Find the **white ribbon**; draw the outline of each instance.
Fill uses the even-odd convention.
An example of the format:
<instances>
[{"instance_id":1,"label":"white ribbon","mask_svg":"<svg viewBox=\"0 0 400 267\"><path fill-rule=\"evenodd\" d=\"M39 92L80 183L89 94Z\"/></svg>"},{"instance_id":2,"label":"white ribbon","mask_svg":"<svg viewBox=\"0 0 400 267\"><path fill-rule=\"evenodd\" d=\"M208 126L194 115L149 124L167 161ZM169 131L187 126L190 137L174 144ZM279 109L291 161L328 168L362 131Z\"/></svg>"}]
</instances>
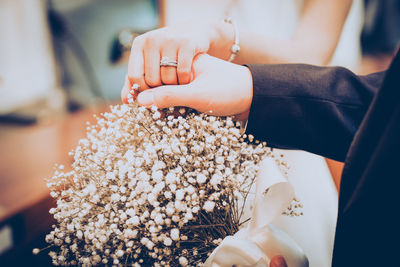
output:
<instances>
[{"instance_id":1,"label":"white ribbon","mask_svg":"<svg viewBox=\"0 0 400 267\"><path fill-rule=\"evenodd\" d=\"M205 267L230 267L234 265L242 267L247 266L251 266L262 267L269 266L270 259L279 254L284 257L289 267L308 267L308 261L303 251L291 237L277 227L271 224L272 220L281 214L290 204L293 198L294 194L292 186L282 174L278 166L272 158L266 158L260 164L256 182L256 188L254 208L251 219L246 228L241 229L233 236L227 236L217 248L212 253L205 263Z\"/></svg>"}]
</instances>

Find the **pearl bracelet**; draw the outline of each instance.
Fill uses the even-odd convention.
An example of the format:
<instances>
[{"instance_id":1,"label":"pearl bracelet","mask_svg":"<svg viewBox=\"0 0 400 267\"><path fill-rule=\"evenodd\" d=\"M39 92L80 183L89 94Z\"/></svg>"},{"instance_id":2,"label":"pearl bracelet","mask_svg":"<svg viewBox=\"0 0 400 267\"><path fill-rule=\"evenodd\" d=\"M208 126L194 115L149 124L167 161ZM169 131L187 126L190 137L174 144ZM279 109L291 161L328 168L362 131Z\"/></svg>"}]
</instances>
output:
<instances>
[{"instance_id":1,"label":"pearl bracelet","mask_svg":"<svg viewBox=\"0 0 400 267\"><path fill-rule=\"evenodd\" d=\"M228 17L224 19L224 22L228 23L233 25L234 29L234 43L231 48L231 55L229 59L228 60L229 62L233 61L240 50L239 41L239 33L237 25L232 19L231 17Z\"/></svg>"}]
</instances>

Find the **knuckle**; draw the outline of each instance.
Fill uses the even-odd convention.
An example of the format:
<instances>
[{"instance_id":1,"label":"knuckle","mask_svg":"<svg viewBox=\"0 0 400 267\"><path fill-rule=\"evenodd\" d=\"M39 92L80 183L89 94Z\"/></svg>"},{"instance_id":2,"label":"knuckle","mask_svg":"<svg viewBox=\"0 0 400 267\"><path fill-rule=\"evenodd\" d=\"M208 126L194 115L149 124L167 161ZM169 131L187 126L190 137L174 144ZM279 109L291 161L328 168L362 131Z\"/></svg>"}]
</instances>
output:
<instances>
[{"instance_id":1,"label":"knuckle","mask_svg":"<svg viewBox=\"0 0 400 267\"><path fill-rule=\"evenodd\" d=\"M195 50L196 50L197 44L192 40L188 40L186 45L185 46L187 53L194 54Z\"/></svg>"},{"instance_id":2,"label":"knuckle","mask_svg":"<svg viewBox=\"0 0 400 267\"><path fill-rule=\"evenodd\" d=\"M182 84L186 84L190 82L190 73L181 73L179 74L178 75L179 83Z\"/></svg>"},{"instance_id":3,"label":"knuckle","mask_svg":"<svg viewBox=\"0 0 400 267\"><path fill-rule=\"evenodd\" d=\"M172 84L176 84L177 82L176 75L173 75L170 74L162 76L162 80L163 84L167 84L171 85Z\"/></svg>"},{"instance_id":4,"label":"knuckle","mask_svg":"<svg viewBox=\"0 0 400 267\"><path fill-rule=\"evenodd\" d=\"M154 34L152 34L147 36L144 42L144 45L149 48L151 48L157 46L159 38L156 38L158 37Z\"/></svg>"},{"instance_id":5,"label":"knuckle","mask_svg":"<svg viewBox=\"0 0 400 267\"><path fill-rule=\"evenodd\" d=\"M135 83L140 85L141 87L143 83L142 76L135 75L131 75L129 76L128 77L129 82L132 86L132 84L136 84Z\"/></svg>"},{"instance_id":6,"label":"knuckle","mask_svg":"<svg viewBox=\"0 0 400 267\"><path fill-rule=\"evenodd\" d=\"M176 44L177 42L176 38L175 38L172 36L165 36L163 39L164 42L168 44Z\"/></svg>"},{"instance_id":7,"label":"knuckle","mask_svg":"<svg viewBox=\"0 0 400 267\"><path fill-rule=\"evenodd\" d=\"M182 47L186 47L186 48L191 46L192 41L186 38L185 38L181 40L181 43Z\"/></svg>"},{"instance_id":8,"label":"knuckle","mask_svg":"<svg viewBox=\"0 0 400 267\"><path fill-rule=\"evenodd\" d=\"M147 35L143 34L141 35L140 35L134 38L136 39L133 40L133 44L142 44L144 41L146 37L146 36Z\"/></svg>"},{"instance_id":9,"label":"knuckle","mask_svg":"<svg viewBox=\"0 0 400 267\"><path fill-rule=\"evenodd\" d=\"M184 75L186 76L180 76L178 77L179 81L179 84L188 84L190 81L190 76L188 75Z\"/></svg>"},{"instance_id":10,"label":"knuckle","mask_svg":"<svg viewBox=\"0 0 400 267\"><path fill-rule=\"evenodd\" d=\"M190 75L191 71L189 67L181 67L183 68L178 68L177 72L179 76L186 76Z\"/></svg>"},{"instance_id":11,"label":"knuckle","mask_svg":"<svg viewBox=\"0 0 400 267\"><path fill-rule=\"evenodd\" d=\"M161 85L161 82L157 79L153 77L145 77L145 81L148 86L152 87L156 87Z\"/></svg>"}]
</instances>

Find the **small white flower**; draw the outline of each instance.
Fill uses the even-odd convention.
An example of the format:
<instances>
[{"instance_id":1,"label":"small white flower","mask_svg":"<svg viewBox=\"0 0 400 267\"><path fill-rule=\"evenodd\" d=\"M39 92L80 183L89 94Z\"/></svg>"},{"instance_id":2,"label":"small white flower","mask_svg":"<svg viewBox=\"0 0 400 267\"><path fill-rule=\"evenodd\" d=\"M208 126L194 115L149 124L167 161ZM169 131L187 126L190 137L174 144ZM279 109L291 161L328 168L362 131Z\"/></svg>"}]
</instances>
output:
<instances>
[{"instance_id":1,"label":"small white flower","mask_svg":"<svg viewBox=\"0 0 400 267\"><path fill-rule=\"evenodd\" d=\"M168 237L167 236L164 240L164 242L163 242L165 246L171 246L172 244L172 239Z\"/></svg>"},{"instance_id":2,"label":"small white flower","mask_svg":"<svg viewBox=\"0 0 400 267\"><path fill-rule=\"evenodd\" d=\"M161 170L156 170L158 171L153 171L152 176L153 180L158 183L162 181L163 177L163 174Z\"/></svg>"},{"instance_id":3,"label":"small white flower","mask_svg":"<svg viewBox=\"0 0 400 267\"><path fill-rule=\"evenodd\" d=\"M154 245L154 243L153 242L149 240L146 244L145 244L148 249L151 250L153 249Z\"/></svg>"},{"instance_id":4,"label":"small white flower","mask_svg":"<svg viewBox=\"0 0 400 267\"><path fill-rule=\"evenodd\" d=\"M139 232L135 229L136 230L126 229L125 232L124 236L127 238L132 239L132 238L136 238L136 237L138 233Z\"/></svg>"},{"instance_id":5,"label":"small white flower","mask_svg":"<svg viewBox=\"0 0 400 267\"><path fill-rule=\"evenodd\" d=\"M119 249L116 253L116 256L120 258L121 257L124 255L124 251L120 250Z\"/></svg>"},{"instance_id":6,"label":"small white flower","mask_svg":"<svg viewBox=\"0 0 400 267\"><path fill-rule=\"evenodd\" d=\"M96 192L96 188L95 184L91 183L87 186L87 189L90 195L91 193L91 195L94 194Z\"/></svg>"},{"instance_id":7,"label":"small white flower","mask_svg":"<svg viewBox=\"0 0 400 267\"><path fill-rule=\"evenodd\" d=\"M175 213L175 209L173 207L169 206L166 208L166 214L169 216L171 216Z\"/></svg>"},{"instance_id":8,"label":"small white flower","mask_svg":"<svg viewBox=\"0 0 400 267\"><path fill-rule=\"evenodd\" d=\"M179 262L181 266L187 266L188 265L188 261L185 257L181 256L179 259Z\"/></svg>"},{"instance_id":9,"label":"small white flower","mask_svg":"<svg viewBox=\"0 0 400 267\"><path fill-rule=\"evenodd\" d=\"M126 210L126 214L132 217L136 215L136 211L132 208L130 208Z\"/></svg>"},{"instance_id":10,"label":"small white flower","mask_svg":"<svg viewBox=\"0 0 400 267\"><path fill-rule=\"evenodd\" d=\"M76 236L79 238L77 239L82 239L83 235L82 231L80 230L79 229L76 233Z\"/></svg>"},{"instance_id":11,"label":"small white flower","mask_svg":"<svg viewBox=\"0 0 400 267\"><path fill-rule=\"evenodd\" d=\"M126 223L129 225L138 226L140 222L140 220L138 216L133 216L133 217L127 220Z\"/></svg>"},{"instance_id":12,"label":"small white flower","mask_svg":"<svg viewBox=\"0 0 400 267\"><path fill-rule=\"evenodd\" d=\"M146 172L141 172L139 175L139 179L143 181L149 181L150 177Z\"/></svg>"},{"instance_id":13,"label":"small white flower","mask_svg":"<svg viewBox=\"0 0 400 267\"><path fill-rule=\"evenodd\" d=\"M68 231L73 232L74 230L74 226L71 222L71 224L67 224L67 229Z\"/></svg>"},{"instance_id":14,"label":"small white flower","mask_svg":"<svg viewBox=\"0 0 400 267\"><path fill-rule=\"evenodd\" d=\"M187 186L186 192L191 195L195 193L195 189L192 185L188 187Z\"/></svg>"},{"instance_id":15,"label":"small white flower","mask_svg":"<svg viewBox=\"0 0 400 267\"><path fill-rule=\"evenodd\" d=\"M223 164L225 160L223 156L219 156L218 158L217 156L215 160L217 164Z\"/></svg>"},{"instance_id":16,"label":"small white flower","mask_svg":"<svg viewBox=\"0 0 400 267\"><path fill-rule=\"evenodd\" d=\"M200 173L197 175L197 181L200 185L201 184L205 183L207 178L206 177L204 174Z\"/></svg>"},{"instance_id":17,"label":"small white flower","mask_svg":"<svg viewBox=\"0 0 400 267\"><path fill-rule=\"evenodd\" d=\"M168 199L170 199L172 197L172 193L170 191L166 191L165 193L164 191L164 196Z\"/></svg>"},{"instance_id":18,"label":"small white flower","mask_svg":"<svg viewBox=\"0 0 400 267\"><path fill-rule=\"evenodd\" d=\"M175 228L173 228L172 230L171 228L170 236L172 240L177 241L179 240L179 229Z\"/></svg>"},{"instance_id":19,"label":"small white flower","mask_svg":"<svg viewBox=\"0 0 400 267\"><path fill-rule=\"evenodd\" d=\"M115 178L116 178L114 173L112 172L107 172L106 174L106 178L110 180L115 180Z\"/></svg>"},{"instance_id":20,"label":"small white flower","mask_svg":"<svg viewBox=\"0 0 400 267\"><path fill-rule=\"evenodd\" d=\"M121 196L119 195L121 194L115 193L111 195L111 200L112 202L116 202L119 201Z\"/></svg>"},{"instance_id":21,"label":"small white flower","mask_svg":"<svg viewBox=\"0 0 400 267\"><path fill-rule=\"evenodd\" d=\"M165 180L166 184L168 184L168 185L176 182L177 178L176 175L170 172L166 175Z\"/></svg>"},{"instance_id":22,"label":"small white flower","mask_svg":"<svg viewBox=\"0 0 400 267\"><path fill-rule=\"evenodd\" d=\"M193 207L192 209L192 213L196 213L195 214L199 211L199 207L195 206L197 207Z\"/></svg>"},{"instance_id":23,"label":"small white flower","mask_svg":"<svg viewBox=\"0 0 400 267\"><path fill-rule=\"evenodd\" d=\"M125 194L126 190L126 187L122 186L120 188L120 192L121 194Z\"/></svg>"},{"instance_id":24,"label":"small white flower","mask_svg":"<svg viewBox=\"0 0 400 267\"><path fill-rule=\"evenodd\" d=\"M180 189L176 191L175 196L176 200L183 200L185 193L186 192L182 189Z\"/></svg>"},{"instance_id":25,"label":"small white flower","mask_svg":"<svg viewBox=\"0 0 400 267\"><path fill-rule=\"evenodd\" d=\"M154 219L155 223L159 225L163 224L164 221L161 214L159 212Z\"/></svg>"},{"instance_id":26,"label":"small white flower","mask_svg":"<svg viewBox=\"0 0 400 267\"><path fill-rule=\"evenodd\" d=\"M194 219L193 218L193 214L191 213L186 213L185 215L185 219L190 220Z\"/></svg>"},{"instance_id":27,"label":"small white flower","mask_svg":"<svg viewBox=\"0 0 400 267\"><path fill-rule=\"evenodd\" d=\"M156 203L157 198L155 194L151 193L147 195L147 199L150 204L154 204L155 201Z\"/></svg>"},{"instance_id":28,"label":"small white flower","mask_svg":"<svg viewBox=\"0 0 400 267\"><path fill-rule=\"evenodd\" d=\"M215 202L211 201L206 201L204 204L203 209L208 212L212 212L213 211L215 206Z\"/></svg>"},{"instance_id":29,"label":"small white flower","mask_svg":"<svg viewBox=\"0 0 400 267\"><path fill-rule=\"evenodd\" d=\"M218 174L214 174L211 179L210 181L211 185L216 186L220 184L222 180L222 176Z\"/></svg>"}]
</instances>

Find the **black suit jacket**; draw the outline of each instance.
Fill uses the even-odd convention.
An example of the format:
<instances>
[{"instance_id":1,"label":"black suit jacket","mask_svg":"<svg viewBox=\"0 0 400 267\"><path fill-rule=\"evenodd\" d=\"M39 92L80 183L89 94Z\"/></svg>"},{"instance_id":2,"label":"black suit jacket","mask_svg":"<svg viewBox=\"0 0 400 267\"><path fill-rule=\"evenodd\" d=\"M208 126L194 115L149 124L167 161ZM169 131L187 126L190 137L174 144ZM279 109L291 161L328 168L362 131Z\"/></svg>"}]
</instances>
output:
<instances>
[{"instance_id":1,"label":"black suit jacket","mask_svg":"<svg viewBox=\"0 0 400 267\"><path fill-rule=\"evenodd\" d=\"M398 53L387 72L377 73L365 76L358 76L343 68L337 67L319 67L299 64L277 65L249 65L253 78L253 100L246 132L253 134L258 140L264 140L275 146L284 146L304 150L330 158L345 162L340 189L338 217L332 266L400 266L400 103L400 56Z\"/></svg>"}]
</instances>

